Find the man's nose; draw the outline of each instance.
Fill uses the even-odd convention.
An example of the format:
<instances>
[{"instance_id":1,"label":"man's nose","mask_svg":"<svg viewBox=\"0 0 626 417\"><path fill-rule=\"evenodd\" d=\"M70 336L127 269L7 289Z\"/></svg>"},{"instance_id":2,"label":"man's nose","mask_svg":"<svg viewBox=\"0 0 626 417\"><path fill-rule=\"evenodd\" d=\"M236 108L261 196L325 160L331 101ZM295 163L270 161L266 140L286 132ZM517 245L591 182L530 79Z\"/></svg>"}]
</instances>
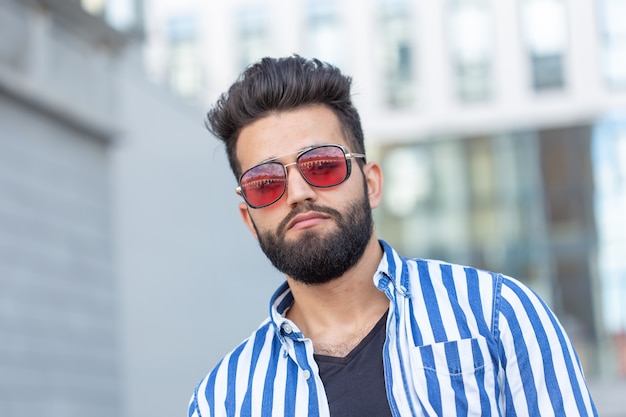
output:
<instances>
[{"instance_id":1,"label":"man's nose","mask_svg":"<svg viewBox=\"0 0 626 417\"><path fill-rule=\"evenodd\" d=\"M304 201L314 201L317 197L315 187L311 186L304 178L295 163L284 166L287 173L287 187L286 191L287 197L287 203L291 206Z\"/></svg>"}]
</instances>

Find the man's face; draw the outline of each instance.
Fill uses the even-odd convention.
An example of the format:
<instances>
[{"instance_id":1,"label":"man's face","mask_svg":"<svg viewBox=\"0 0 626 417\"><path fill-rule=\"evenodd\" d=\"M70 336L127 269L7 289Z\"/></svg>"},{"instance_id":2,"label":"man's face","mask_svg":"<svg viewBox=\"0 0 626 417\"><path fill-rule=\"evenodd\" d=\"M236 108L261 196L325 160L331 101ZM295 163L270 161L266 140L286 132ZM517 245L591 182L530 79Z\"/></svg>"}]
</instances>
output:
<instances>
[{"instance_id":1,"label":"man's face","mask_svg":"<svg viewBox=\"0 0 626 417\"><path fill-rule=\"evenodd\" d=\"M357 159L351 159L352 173L345 182L331 188L316 188L306 182L295 165L287 166L287 186L285 194L274 204L258 209L248 207L244 202L239 204L242 216L259 241L261 247L275 267L295 280L309 284L325 283L340 276L359 261L372 235L371 205L377 205L379 200L368 195L369 174L372 169L369 163L362 170ZM258 120L241 131L237 145L237 155L243 171L266 160L293 153L314 145L331 144L343 145L351 151L343 135L339 121L332 111L321 105L296 110L273 114ZM285 165L295 162L296 154L277 160ZM376 165L373 171L380 173Z\"/></svg>"}]
</instances>

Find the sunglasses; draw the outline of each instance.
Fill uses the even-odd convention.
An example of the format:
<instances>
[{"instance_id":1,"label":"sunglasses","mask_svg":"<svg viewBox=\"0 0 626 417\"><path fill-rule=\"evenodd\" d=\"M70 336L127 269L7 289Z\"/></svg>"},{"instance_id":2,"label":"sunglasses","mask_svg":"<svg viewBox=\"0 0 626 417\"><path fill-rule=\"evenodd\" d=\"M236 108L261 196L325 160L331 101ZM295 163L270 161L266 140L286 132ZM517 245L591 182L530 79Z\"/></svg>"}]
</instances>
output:
<instances>
[{"instance_id":1,"label":"sunglasses","mask_svg":"<svg viewBox=\"0 0 626 417\"><path fill-rule=\"evenodd\" d=\"M239 185L236 190L237 194L241 195L247 204L253 208L263 208L276 202L285 194L287 183L287 166L296 165L303 178L312 186L320 188L329 188L340 184L349 178L351 171L351 158L365 158L364 154L350 153L344 146L333 144L327 144L305 148L298 152L269 159L247 170L240 176ZM284 164L276 160L297 154L295 162Z\"/></svg>"}]
</instances>

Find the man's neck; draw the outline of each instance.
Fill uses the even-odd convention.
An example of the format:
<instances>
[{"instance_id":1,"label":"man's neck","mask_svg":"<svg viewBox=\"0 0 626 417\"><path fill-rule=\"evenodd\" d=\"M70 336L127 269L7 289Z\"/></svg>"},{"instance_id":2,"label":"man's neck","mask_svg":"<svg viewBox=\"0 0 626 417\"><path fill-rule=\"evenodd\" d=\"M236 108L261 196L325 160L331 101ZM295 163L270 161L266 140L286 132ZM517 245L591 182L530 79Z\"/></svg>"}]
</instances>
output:
<instances>
[{"instance_id":1,"label":"man's neck","mask_svg":"<svg viewBox=\"0 0 626 417\"><path fill-rule=\"evenodd\" d=\"M388 298L373 285L373 276L383 254L378 240L373 236L359 262L342 276L328 283L319 285L307 285L287 277L295 302L286 314L302 331L304 335L312 340L316 353L342 357L351 351L369 332L387 310L389 303Z\"/></svg>"}]
</instances>

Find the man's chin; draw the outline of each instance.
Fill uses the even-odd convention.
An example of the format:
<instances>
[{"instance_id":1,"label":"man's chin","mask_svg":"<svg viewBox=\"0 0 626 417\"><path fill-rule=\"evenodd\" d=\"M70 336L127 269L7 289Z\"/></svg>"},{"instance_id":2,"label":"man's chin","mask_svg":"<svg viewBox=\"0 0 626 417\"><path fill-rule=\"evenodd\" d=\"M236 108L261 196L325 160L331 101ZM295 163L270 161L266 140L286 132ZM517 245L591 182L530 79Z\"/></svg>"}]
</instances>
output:
<instances>
[{"instance_id":1,"label":"man's chin","mask_svg":"<svg viewBox=\"0 0 626 417\"><path fill-rule=\"evenodd\" d=\"M326 278L322 279L318 278L314 281L308 278L303 278L293 277L288 275L295 283L302 284L308 287L319 288L338 280L341 276Z\"/></svg>"}]
</instances>

